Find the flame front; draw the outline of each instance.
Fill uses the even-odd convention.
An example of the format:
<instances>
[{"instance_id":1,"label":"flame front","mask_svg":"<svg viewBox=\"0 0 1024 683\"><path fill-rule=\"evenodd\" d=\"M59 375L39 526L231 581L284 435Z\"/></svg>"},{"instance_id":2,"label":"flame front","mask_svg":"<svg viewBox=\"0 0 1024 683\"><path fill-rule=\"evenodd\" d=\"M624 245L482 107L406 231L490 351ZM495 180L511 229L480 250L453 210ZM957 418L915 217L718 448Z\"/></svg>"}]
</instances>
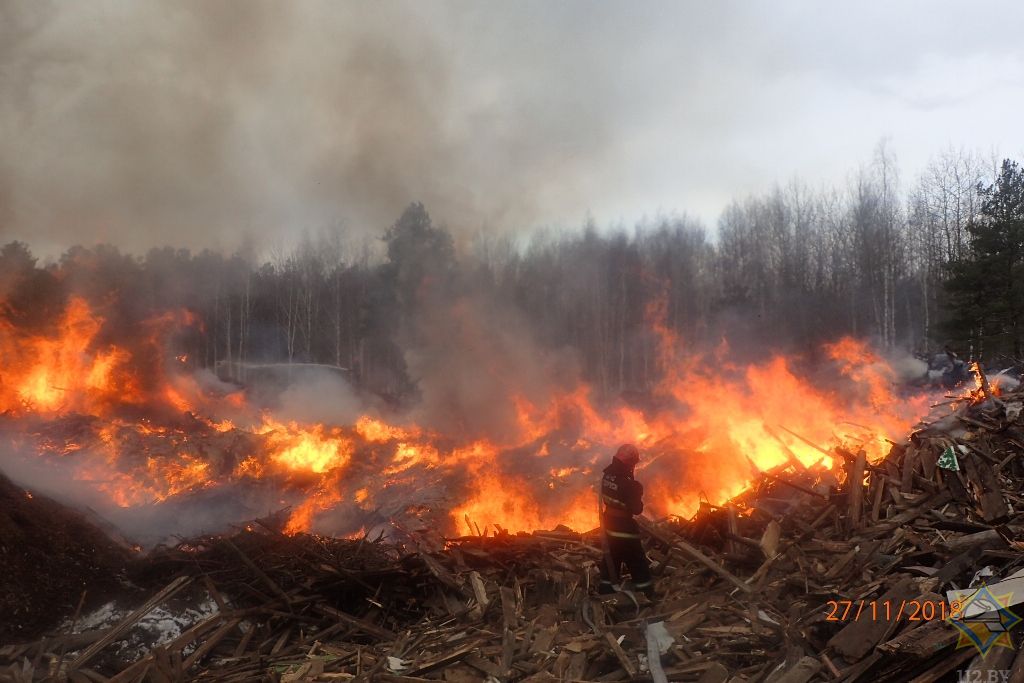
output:
<instances>
[{"instance_id":1,"label":"flame front","mask_svg":"<svg viewBox=\"0 0 1024 683\"><path fill-rule=\"evenodd\" d=\"M512 437L466 439L422 425L366 413L350 423L310 424L281 419L251 406L242 391L211 394L183 369L187 359L164 354L166 334L192 322L187 314L166 315L149 322L130 346L101 341L102 317L81 298L73 298L50 331L27 334L4 322L0 328L0 408L14 440L51 463L56 477L72 477L123 507L153 506L235 486L255 485L276 503L291 507L286 532L320 529L327 519L343 519L342 535L365 529L371 516L405 503L418 514L439 513L449 533L473 534L496 530L527 531L565 525L582 531L598 525L594 480L618 443L635 442L644 454L637 476L647 485L647 506L656 515L692 515L701 498L720 503L748 487L756 474L795 457L805 465L827 469L836 465L826 451L839 444L865 451L874 462L927 411L926 398L902 399L894 392L894 372L862 342L844 338L824 350L847 385L845 391L814 386L793 369L799 360L780 356L740 368L729 363L725 347L712 356L686 353L684 343L662 325L656 308L649 312L651 328L659 335L664 378L654 390L659 408L642 409L622 403L602 406L583 382L535 401L510 386Z\"/></svg>"}]
</instances>

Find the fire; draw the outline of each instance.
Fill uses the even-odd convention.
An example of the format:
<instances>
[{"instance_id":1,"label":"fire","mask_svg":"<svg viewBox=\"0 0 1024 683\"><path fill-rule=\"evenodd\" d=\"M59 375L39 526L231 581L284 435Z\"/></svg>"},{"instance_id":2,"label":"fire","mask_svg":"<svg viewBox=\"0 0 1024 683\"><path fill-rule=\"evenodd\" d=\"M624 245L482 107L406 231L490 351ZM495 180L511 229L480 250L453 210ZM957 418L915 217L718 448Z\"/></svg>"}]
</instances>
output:
<instances>
[{"instance_id":1,"label":"fire","mask_svg":"<svg viewBox=\"0 0 1024 683\"><path fill-rule=\"evenodd\" d=\"M383 474L392 475L401 473L418 464L424 464L430 467L435 466L441 462L441 457L436 448L429 444L419 444L403 442L399 442L392 458L392 464L383 470Z\"/></svg>"},{"instance_id":2,"label":"fire","mask_svg":"<svg viewBox=\"0 0 1024 683\"><path fill-rule=\"evenodd\" d=\"M114 503L122 508L162 502L177 495L212 484L209 476L210 464L192 455L184 453L170 458L148 457L141 467L129 474L105 469L87 470L80 473L80 479L94 484L98 490L107 494Z\"/></svg>"},{"instance_id":3,"label":"fire","mask_svg":"<svg viewBox=\"0 0 1024 683\"><path fill-rule=\"evenodd\" d=\"M25 409L33 412L50 413L82 407L92 401L105 401L115 367L125 361L125 353L115 348L93 348L93 341L104 321L94 315L84 300L74 297L68 303L63 318L59 321L55 335L51 337L23 335L7 322L0 335L0 342L4 358L19 359L17 363L7 364L0 389L0 408L6 411Z\"/></svg>"},{"instance_id":4,"label":"fire","mask_svg":"<svg viewBox=\"0 0 1024 683\"><path fill-rule=\"evenodd\" d=\"M369 442L384 442L396 439L409 439L419 437L419 430L415 428L407 429L392 425L381 420L363 415L356 421L355 428L360 437Z\"/></svg>"},{"instance_id":5,"label":"fire","mask_svg":"<svg viewBox=\"0 0 1024 683\"><path fill-rule=\"evenodd\" d=\"M71 297L62 316L48 333L27 333L0 319L0 355L4 360L4 371L0 378L0 412L25 412L47 415L77 413L97 415L109 414L113 406L168 406L180 411L187 403L163 380L163 367L145 367L152 377L145 377L134 364L135 357L129 349L101 341L99 334L105 319L95 312L83 298ZM136 346L140 356L159 357L165 331L171 327L186 323L192 318L186 312L176 315L170 314L154 319L145 325ZM148 383L162 386L164 394L147 394L144 387Z\"/></svg>"},{"instance_id":6,"label":"fire","mask_svg":"<svg viewBox=\"0 0 1024 683\"><path fill-rule=\"evenodd\" d=\"M332 508L343 500L340 490L341 484L340 477L342 472L338 469L333 469L319 482L313 492L293 511L284 528L285 533L292 534L308 531L312 526L315 515L319 512Z\"/></svg>"},{"instance_id":7,"label":"fire","mask_svg":"<svg viewBox=\"0 0 1024 683\"><path fill-rule=\"evenodd\" d=\"M203 389L188 368L188 357L166 352L166 334L194 322L187 313L166 314L144 324L140 336L124 346L103 341L104 318L83 299L73 297L51 329L28 333L0 321L0 351L5 364L0 379L0 409L21 443L29 443L54 466L55 476L70 476L128 509L236 486L257 491L291 510L284 528L289 534L319 528L332 519L339 534L364 534L378 508L389 514L403 507L430 518L445 531L462 534L549 529L561 524L583 531L598 525L595 481L617 444L635 442L644 454L637 477L646 484L646 505L652 515L691 515L702 498L721 503L749 486L759 472L797 460L803 466L827 470L837 466L829 450L838 445L865 450L873 462L885 456L892 439L900 438L927 411L927 398L904 399L894 391L895 373L866 344L845 338L824 348L837 376L850 385L841 391L807 381L799 370L800 359L780 356L743 367L728 363L725 345L712 355L693 353L663 323L662 311L655 304L648 312L650 326L660 339L662 380L653 390L657 408L601 404L585 382L537 399L509 386L511 430L491 439L439 433L427 426L366 413L348 424L308 424L279 418L250 404L243 390L216 396ZM78 426L73 435L61 439L59 430L70 422Z\"/></svg>"},{"instance_id":8,"label":"fire","mask_svg":"<svg viewBox=\"0 0 1024 683\"><path fill-rule=\"evenodd\" d=\"M351 457L353 445L351 441L342 435L341 430L337 428L329 429L322 425L303 427L294 422L286 424L279 423L269 418L265 418L265 422L255 432L266 435L270 459L275 463L292 471L322 474L345 466Z\"/></svg>"},{"instance_id":9,"label":"fire","mask_svg":"<svg viewBox=\"0 0 1024 683\"><path fill-rule=\"evenodd\" d=\"M264 473L264 468L262 462L257 458L253 456L248 456L237 464L232 475L236 478L250 477L257 479L261 478Z\"/></svg>"},{"instance_id":10,"label":"fire","mask_svg":"<svg viewBox=\"0 0 1024 683\"><path fill-rule=\"evenodd\" d=\"M481 471L474 480L474 492L467 501L452 510L452 516L457 522L461 517L463 531L468 534L485 533L490 525L496 530L516 531L521 530L551 529L561 524L571 528L588 530L596 527L598 523L597 497L589 491L579 491L562 507L547 508L539 503L529 482L524 480L500 478Z\"/></svg>"}]
</instances>

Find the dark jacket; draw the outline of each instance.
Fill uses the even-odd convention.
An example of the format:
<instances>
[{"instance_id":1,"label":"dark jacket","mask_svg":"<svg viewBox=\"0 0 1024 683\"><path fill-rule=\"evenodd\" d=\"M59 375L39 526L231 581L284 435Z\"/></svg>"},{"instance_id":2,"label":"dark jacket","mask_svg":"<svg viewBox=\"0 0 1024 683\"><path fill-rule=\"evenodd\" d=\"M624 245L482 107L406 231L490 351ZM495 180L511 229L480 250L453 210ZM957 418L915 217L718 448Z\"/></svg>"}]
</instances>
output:
<instances>
[{"instance_id":1,"label":"dark jacket","mask_svg":"<svg viewBox=\"0 0 1024 683\"><path fill-rule=\"evenodd\" d=\"M643 486L633 478L633 470L614 458L612 463L605 468L601 484L601 496L603 504L602 522L606 531L634 534L638 532L638 526L633 516L643 512Z\"/></svg>"}]
</instances>

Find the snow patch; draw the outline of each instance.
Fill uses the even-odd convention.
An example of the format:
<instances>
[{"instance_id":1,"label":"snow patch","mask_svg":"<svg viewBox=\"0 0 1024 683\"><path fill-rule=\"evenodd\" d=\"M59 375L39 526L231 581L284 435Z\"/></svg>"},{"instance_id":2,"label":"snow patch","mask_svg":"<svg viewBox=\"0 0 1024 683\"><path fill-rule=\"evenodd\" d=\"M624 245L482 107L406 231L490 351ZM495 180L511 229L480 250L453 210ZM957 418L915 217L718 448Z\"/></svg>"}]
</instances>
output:
<instances>
[{"instance_id":1,"label":"snow patch","mask_svg":"<svg viewBox=\"0 0 1024 683\"><path fill-rule=\"evenodd\" d=\"M145 655L154 647L168 644L197 623L218 613L218 605L207 593L197 604L180 606L164 605L158 606L142 618L126 633L124 637L112 645L113 651L120 659L135 660ZM107 629L115 626L133 611L134 607L120 607L113 601L103 605L94 611L80 618L75 626L76 633L98 629ZM64 629L70 629L72 625L69 621L64 624Z\"/></svg>"}]
</instances>

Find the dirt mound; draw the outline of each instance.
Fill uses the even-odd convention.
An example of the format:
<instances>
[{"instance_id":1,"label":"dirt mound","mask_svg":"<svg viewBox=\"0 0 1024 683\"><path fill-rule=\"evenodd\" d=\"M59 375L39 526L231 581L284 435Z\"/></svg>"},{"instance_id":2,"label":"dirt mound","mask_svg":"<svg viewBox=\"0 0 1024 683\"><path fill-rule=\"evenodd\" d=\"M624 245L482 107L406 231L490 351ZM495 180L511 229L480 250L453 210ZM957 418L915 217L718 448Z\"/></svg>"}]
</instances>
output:
<instances>
[{"instance_id":1,"label":"dirt mound","mask_svg":"<svg viewBox=\"0 0 1024 683\"><path fill-rule=\"evenodd\" d=\"M65 616L73 612L84 590L88 588L90 602L117 589L130 554L78 512L47 498L22 488L0 473L0 642L33 638Z\"/></svg>"}]
</instances>

